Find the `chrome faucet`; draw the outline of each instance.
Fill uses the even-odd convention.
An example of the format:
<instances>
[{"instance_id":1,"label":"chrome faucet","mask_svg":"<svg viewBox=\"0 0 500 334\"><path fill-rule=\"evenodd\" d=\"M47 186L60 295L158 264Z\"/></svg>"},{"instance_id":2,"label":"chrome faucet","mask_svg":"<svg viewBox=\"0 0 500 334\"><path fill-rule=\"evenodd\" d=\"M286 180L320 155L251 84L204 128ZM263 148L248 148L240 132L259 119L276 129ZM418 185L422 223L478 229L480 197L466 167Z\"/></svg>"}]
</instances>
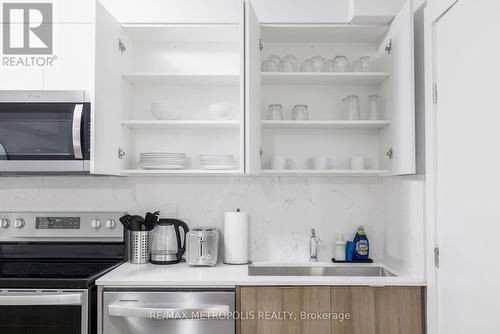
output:
<instances>
[{"instance_id":1,"label":"chrome faucet","mask_svg":"<svg viewBox=\"0 0 500 334\"><path fill-rule=\"evenodd\" d=\"M314 228L309 232L311 232L309 241L310 251L310 257L309 261L312 262L316 262L318 261L317 257L318 251L318 243L320 242L320 238L316 236L316 233Z\"/></svg>"}]
</instances>

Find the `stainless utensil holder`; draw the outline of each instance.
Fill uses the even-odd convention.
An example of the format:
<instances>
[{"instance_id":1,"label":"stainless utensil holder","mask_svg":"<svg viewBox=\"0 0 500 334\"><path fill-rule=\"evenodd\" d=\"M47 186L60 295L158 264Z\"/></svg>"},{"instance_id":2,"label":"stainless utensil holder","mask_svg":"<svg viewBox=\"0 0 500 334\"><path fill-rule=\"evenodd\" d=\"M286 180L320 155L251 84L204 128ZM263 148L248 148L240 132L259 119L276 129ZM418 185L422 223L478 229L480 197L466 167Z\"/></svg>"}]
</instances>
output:
<instances>
[{"instance_id":1,"label":"stainless utensil holder","mask_svg":"<svg viewBox=\"0 0 500 334\"><path fill-rule=\"evenodd\" d=\"M149 231L130 231L129 236L130 234L129 255L129 261L134 264L144 264L149 262L150 258L150 248Z\"/></svg>"}]
</instances>

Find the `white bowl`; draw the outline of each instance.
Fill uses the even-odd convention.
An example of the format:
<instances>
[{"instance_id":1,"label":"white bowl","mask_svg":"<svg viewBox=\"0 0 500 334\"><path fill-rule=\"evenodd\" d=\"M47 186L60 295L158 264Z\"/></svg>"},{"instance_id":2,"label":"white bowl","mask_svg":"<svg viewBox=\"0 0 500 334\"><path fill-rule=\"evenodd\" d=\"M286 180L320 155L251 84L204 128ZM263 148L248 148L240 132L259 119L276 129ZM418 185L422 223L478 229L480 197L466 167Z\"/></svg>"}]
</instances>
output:
<instances>
[{"instance_id":1,"label":"white bowl","mask_svg":"<svg viewBox=\"0 0 500 334\"><path fill-rule=\"evenodd\" d=\"M209 109L212 115L217 119L229 120L234 119L236 112L236 107L234 104L230 103L214 103L209 105Z\"/></svg>"},{"instance_id":2,"label":"white bowl","mask_svg":"<svg viewBox=\"0 0 500 334\"><path fill-rule=\"evenodd\" d=\"M152 113L154 117L158 120L175 120L180 118L180 113L178 109L174 104L167 102L154 102L156 103L152 103L151 108Z\"/></svg>"}]
</instances>

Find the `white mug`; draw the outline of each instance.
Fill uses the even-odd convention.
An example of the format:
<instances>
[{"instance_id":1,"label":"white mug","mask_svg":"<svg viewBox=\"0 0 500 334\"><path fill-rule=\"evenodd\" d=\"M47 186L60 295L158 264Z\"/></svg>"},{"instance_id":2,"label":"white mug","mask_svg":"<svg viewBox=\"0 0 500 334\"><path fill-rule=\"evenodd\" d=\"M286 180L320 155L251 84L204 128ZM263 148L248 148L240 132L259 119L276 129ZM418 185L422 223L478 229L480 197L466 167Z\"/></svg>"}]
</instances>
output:
<instances>
[{"instance_id":1,"label":"white mug","mask_svg":"<svg viewBox=\"0 0 500 334\"><path fill-rule=\"evenodd\" d=\"M277 170L292 169L294 165L294 161L291 159L280 156L273 156L271 160L271 169Z\"/></svg>"},{"instance_id":2,"label":"white mug","mask_svg":"<svg viewBox=\"0 0 500 334\"><path fill-rule=\"evenodd\" d=\"M334 168L334 165L332 159L325 157L313 157L309 159L309 165L310 169L315 170L326 170Z\"/></svg>"},{"instance_id":3,"label":"white mug","mask_svg":"<svg viewBox=\"0 0 500 334\"><path fill-rule=\"evenodd\" d=\"M370 168L369 159L363 156L351 156L350 159L350 168L353 170L363 170L368 169Z\"/></svg>"}]
</instances>

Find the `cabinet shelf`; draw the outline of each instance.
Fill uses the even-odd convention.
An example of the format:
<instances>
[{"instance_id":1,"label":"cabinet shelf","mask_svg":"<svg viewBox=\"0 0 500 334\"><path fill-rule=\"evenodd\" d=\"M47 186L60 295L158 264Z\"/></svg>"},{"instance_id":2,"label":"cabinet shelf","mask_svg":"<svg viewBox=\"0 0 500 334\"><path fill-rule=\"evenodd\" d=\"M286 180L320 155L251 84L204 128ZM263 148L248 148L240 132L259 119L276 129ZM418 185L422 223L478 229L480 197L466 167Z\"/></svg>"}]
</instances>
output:
<instances>
[{"instance_id":1,"label":"cabinet shelf","mask_svg":"<svg viewBox=\"0 0 500 334\"><path fill-rule=\"evenodd\" d=\"M343 24L261 24L262 34L262 38L263 42L285 42L292 43L335 42L377 42L387 34L390 26L384 25L365 25Z\"/></svg>"},{"instance_id":2,"label":"cabinet shelf","mask_svg":"<svg viewBox=\"0 0 500 334\"><path fill-rule=\"evenodd\" d=\"M390 125L390 120L358 120L354 121L348 120L309 120L305 121L285 120L263 120L261 123L263 128L271 128L310 129L323 129L327 128L338 129L379 129Z\"/></svg>"},{"instance_id":3,"label":"cabinet shelf","mask_svg":"<svg viewBox=\"0 0 500 334\"><path fill-rule=\"evenodd\" d=\"M389 73L384 72L305 72L262 72L261 75L262 84L265 85L377 85L389 77Z\"/></svg>"},{"instance_id":4,"label":"cabinet shelf","mask_svg":"<svg viewBox=\"0 0 500 334\"><path fill-rule=\"evenodd\" d=\"M183 128L187 129L192 128L237 128L241 125L239 120L126 120L122 121L122 125L131 129L154 129Z\"/></svg>"},{"instance_id":5,"label":"cabinet shelf","mask_svg":"<svg viewBox=\"0 0 500 334\"><path fill-rule=\"evenodd\" d=\"M140 175L144 176L165 175L169 175L173 176L178 175L190 175L194 176L213 175L241 175L242 171L238 169L230 170L215 170L193 169L166 170L155 170L133 169L126 170L122 170L121 173L123 175Z\"/></svg>"},{"instance_id":6,"label":"cabinet shelf","mask_svg":"<svg viewBox=\"0 0 500 334\"><path fill-rule=\"evenodd\" d=\"M261 174L270 176L274 175L278 176L295 175L329 175L336 176L334 175L343 176L378 176L383 175L389 173L389 170L306 170L281 170L267 169L263 169Z\"/></svg>"},{"instance_id":7,"label":"cabinet shelf","mask_svg":"<svg viewBox=\"0 0 500 334\"><path fill-rule=\"evenodd\" d=\"M159 42L166 42L170 43L175 42L206 43L237 43L239 37L239 23L228 23L210 24L123 24L122 28L129 38L133 41L137 41L142 42L146 41Z\"/></svg>"},{"instance_id":8,"label":"cabinet shelf","mask_svg":"<svg viewBox=\"0 0 500 334\"><path fill-rule=\"evenodd\" d=\"M130 82L132 84L159 84L182 85L239 85L239 75L235 74L183 74L161 73L139 72L131 72L123 74L123 78Z\"/></svg>"}]
</instances>

